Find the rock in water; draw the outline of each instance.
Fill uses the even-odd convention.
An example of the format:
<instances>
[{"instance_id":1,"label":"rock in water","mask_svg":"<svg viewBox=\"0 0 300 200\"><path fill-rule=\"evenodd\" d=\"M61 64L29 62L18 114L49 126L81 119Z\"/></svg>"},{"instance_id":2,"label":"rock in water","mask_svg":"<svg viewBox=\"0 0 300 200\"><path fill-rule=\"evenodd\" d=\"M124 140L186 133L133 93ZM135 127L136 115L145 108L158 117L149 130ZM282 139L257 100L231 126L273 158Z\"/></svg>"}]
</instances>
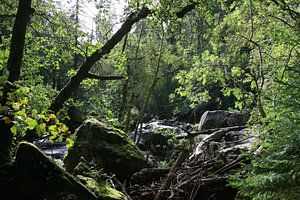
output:
<instances>
[{"instance_id":1,"label":"rock in water","mask_svg":"<svg viewBox=\"0 0 300 200\"><path fill-rule=\"evenodd\" d=\"M99 199L81 184L75 180L73 176L67 173L61 168L59 167L44 154L34 145L26 142L21 142L17 151L15 162L9 167L10 171L10 176L4 185L1 179L0 182L0 192L1 200L19 199L26 200L39 200L43 199L52 200L60 200L64 199L75 200L95 200Z\"/></svg>"},{"instance_id":2,"label":"rock in water","mask_svg":"<svg viewBox=\"0 0 300 200\"><path fill-rule=\"evenodd\" d=\"M233 112L222 110L217 110L213 111L206 111L201 117L201 118L198 129L201 130L205 130L210 129L227 127L236 126L244 126L248 120L249 118L249 114L245 112L246 113Z\"/></svg>"},{"instance_id":3,"label":"rock in water","mask_svg":"<svg viewBox=\"0 0 300 200\"><path fill-rule=\"evenodd\" d=\"M73 147L69 150L68 154L64 160L67 171L74 173L74 170L81 160L86 160L86 161L95 163L99 168L103 168L105 172L111 172L115 174L119 179L128 178L134 173L140 170L146 166L146 162L142 153L129 137L122 131L118 129L111 127L106 124L95 119L89 119L84 122L75 132L75 142Z\"/></svg>"}]
</instances>

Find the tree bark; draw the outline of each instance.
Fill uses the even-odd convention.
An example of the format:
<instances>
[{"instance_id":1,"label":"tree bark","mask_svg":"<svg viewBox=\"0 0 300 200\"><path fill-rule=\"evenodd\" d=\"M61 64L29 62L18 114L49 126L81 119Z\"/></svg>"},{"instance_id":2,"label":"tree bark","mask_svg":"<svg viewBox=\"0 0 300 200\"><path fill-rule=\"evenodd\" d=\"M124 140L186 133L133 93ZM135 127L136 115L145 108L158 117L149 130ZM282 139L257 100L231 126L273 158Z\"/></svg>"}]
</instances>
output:
<instances>
[{"instance_id":1,"label":"tree bark","mask_svg":"<svg viewBox=\"0 0 300 200\"><path fill-rule=\"evenodd\" d=\"M31 16L34 12L34 10L31 6L31 0L20 0L19 3L18 9L15 21L13 28L9 57L8 59L7 68L9 72L8 80L9 82L13 82L19 79L20 78L21 64L23 56L24 47L25 41L26 28Z\"/></svg>"},{"instance_id":2,"label":"tree bark","mask_svg":"<svg viewBox=\"0 0 300 200\"><path fill-rule=\"evenodd\" d=\"M7 102L8 93L9 93L12 87L12 83L16 81L20 78L20 74L21 66L23 55L25 41L26 27L30 19L30 15L34 13L34 9L31 6L31 0L20 0L16 17L13 28L12 36L11 41L10 52L7 65L7 68L9 72L8 78L8 82L5 86L3 91L3 95L1 101L1 105L5 106ZM0 122L1 131L0 138L0 166L4 162L8 161L10 158L10 150L12 146L13 136L12 131L11 133L12 122L1 119ZM11 119L14 116L5 116Z\"/></svg>"},{"instance_id":3,"label":"tree bark","mask_svg":"<svg viewBox=\"0 0 300 200\"><path fill-rule=\"evenodd\" d=\"M79 0L76 1L75 14L75 35L74 39L75 45L74 43L76 49L77 47L78 49L78 45L79 31L79 13L80 9ZM75 51L74 57L74 61L73 66L75 70L77 69L79 61L79 54L76 52Z\"/></svg>"},{"instance_id":4,"label":"tree bark","mask_svg":"<svg viewBox=\"0 0 300 200\"><path fill-rule=\"evenodd\" d=\"M26 28L28 23L30 19L30 15L34 14L34 10L35 9L31 8L31 0L20 0L18 8L16 17L13 28L11 41L9 57L7 63L7 68L9 72L8 77L8 82L5 86L3 90L3 95L1 99L1 105L6 105L7 98L12 86L10 83L12 83L20 78L21 65L22 61L25 41Z\"/></svg>"}]
</instances>

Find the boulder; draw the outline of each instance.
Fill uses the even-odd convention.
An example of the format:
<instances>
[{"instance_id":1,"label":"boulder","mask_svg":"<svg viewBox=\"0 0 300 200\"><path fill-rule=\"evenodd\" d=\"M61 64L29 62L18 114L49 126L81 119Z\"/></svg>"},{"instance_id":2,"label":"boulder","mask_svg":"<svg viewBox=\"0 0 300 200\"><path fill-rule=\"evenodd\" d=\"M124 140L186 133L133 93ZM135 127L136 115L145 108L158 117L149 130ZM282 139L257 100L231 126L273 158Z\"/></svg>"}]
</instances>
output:
<instances>
[{"instance_id":1,"label":"boulder","mask_svg":"<svg viewBox=\"0 0 300 200\"><path fill-rule=\"evenodd\" d=\"M179 136L187 136L186 132L181 129L184 126L185 129L189 129L188 125L180 123L174 120L157 120L147 123L143 123L140 131L139 129L136 137L138 147L143 151L149 152L154 156L162 158L172 154L175 148L175 143L178 143L179 139L176 138ZM133 131L130 136L133 140L134 138L135 132Z\"/></svg>"},{"instance_id":2,"label":"boulder","mask_svg":"<svg viewBox=\"0 0 300 200\"><path fill-rule=\"evenodd\" d=\"M17 151L15 162L8 167L6 167L7 177L0 178L0 192L2 200L18 199L27 200L39 200L43 199L52 200L95 200L103 198L98 198L83 185L76 180L73 176L67 173L61 168L59 167L36 147L35 145L25 142L21 142ZM0 171L3 172L3 168Z\"/></svg>"},{"instance_id":3,"label":"boulder","mask_svg":"<svg viewBox=\"0 0 300 200\"><path fill-rule=\"evenodd\" d=\"M121 130L111 127L106 124L95 119L88 119L77 129L75 133L74 146L69 151L64 161L66 170L74 174L77 166L82 160L96 164L98 168L103 168L106 173L114 173L119 179L129 178L134 173L145 167L146 161L142 153L129 137Z\"/></svg>"},{"instance_id":4,"label":"boulder","mask_svg":"<svg viewBox=\"0 0 300 200\"><path fill-rule=\"evenodd\" d=\"M207 111L202 115L198 128L200 130L205 130L210 129L227 127L238 126L244 126L248 120L250 115L246 112L241 112L243 113L237 112L233 112L222 110L216 110L214 111Z\"/></svg>"}]
</instances>

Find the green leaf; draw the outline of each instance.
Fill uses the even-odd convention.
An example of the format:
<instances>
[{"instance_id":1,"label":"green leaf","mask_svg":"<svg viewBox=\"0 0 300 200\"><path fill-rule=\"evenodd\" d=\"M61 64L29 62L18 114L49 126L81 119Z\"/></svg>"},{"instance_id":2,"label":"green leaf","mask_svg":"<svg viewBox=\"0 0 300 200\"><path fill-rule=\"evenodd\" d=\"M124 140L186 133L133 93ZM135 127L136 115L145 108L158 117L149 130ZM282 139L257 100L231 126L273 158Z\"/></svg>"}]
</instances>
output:
<instances>
[{"instance_id":1,"label":"green leaf","mask_svg":"<svg viewBox=\"0 0 300 200\"><path fill-rule=\"evenodd\" d=\"M13 109L15 110L19 110L22 104L20 102L16 102L12 104Z\"/></svg>"},{"instance_id":2,"label":"green leaf","mask_svg":"<svg viewBox=\"0 0 300 200\"><path fill-rule=\"evenodd\" d=\"M37 122L36 120L29 117L30 118L26 118L25 122L28 126L29 129L32 130L36 127L38 123Z\"/></svg>"},{"instance_id":3,"label":"green leaf","mask_svg":"<svg viewBox=\"0 0 300 200\"><path fill-rule=\"evenodd\" d=\"M24 108L23 110L16 112L15 115L16 116L24 117L25 119L26 115L26 111Z\"/></svg>"},{"instance_id":4,"label":"green leaf","mask_svg":"<svg viewBox=\"0 0 300 200\"><path fill-rule=\"evenodd\" d=\"M241 72L242 73L240 68L236 67L233 67L231 70L232 74L234 77L238 77L241 76Z\"/></svg>"},{"instance_id":5,"label":"green leaf","mask_svg":"<svg viewBox=\"0 0 300 200\"><path fill-rule=\"evenodd\" d=\"M74 141L70 138L66 138L66 142L68 150L70 148L74 145Z\"/></svg>"},{"instance_id":6,"label":"green leaf","mask_svg":"<svg viewBox=\"0 0 300 200\"><path fill-rule=\"evenodd\" d=\"M40 124L38 124L36 128L37 133L40 137L41 136L46 132L46 124L44 123Z\"/></svg>"},{"instance_id":7,"label":"green leaf","mask_svg":"<svg viewBox=\"0 0 300 200\"><path fill-rule=\"evenodd\" d=\"M14 136L15 135L17 134L17 127L16 126L12 126L14 127L10 127L12 128L10 129Z\"/></svg>"},{"instance_id":8,"label":"green leaf","mask_svg":"<svg viewBox=\"0 0 300 200\"><path fill-rule=\"evenodd\" d=\"M48 128L51 133L51 134L55 136L59 134L59 133L56 128L57 128L56 125L52 125L48 127Z\"/></svg>"}]
</instances>

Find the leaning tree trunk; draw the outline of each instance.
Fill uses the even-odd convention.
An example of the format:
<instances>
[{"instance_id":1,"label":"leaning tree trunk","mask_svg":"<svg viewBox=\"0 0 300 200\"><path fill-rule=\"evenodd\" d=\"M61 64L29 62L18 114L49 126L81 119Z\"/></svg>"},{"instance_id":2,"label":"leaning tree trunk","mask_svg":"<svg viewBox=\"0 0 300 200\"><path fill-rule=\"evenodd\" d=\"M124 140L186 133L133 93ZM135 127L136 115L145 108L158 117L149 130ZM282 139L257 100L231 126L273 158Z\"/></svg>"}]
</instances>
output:
<instances>
[{"instance_id":1,"label":"leaning tree trunk","mask_svg":"<svg viewBox=\"0 0 300 200\"><path fill-rule=\"evenodd\" d=\"M92 55L88 57L86 61L82 64L77 72L64 87L58 94L51 105L49 109L54 112L58 112L62 107L65 102L70 98L73 93L79 86L82 81L88 76L88 72L95 63L102 58L107 54L122 40L125 35L129 33L133 25L137 22L151 14L151 10L145 7L144 7L138 12L134 12L130 14L122 25L120 29L111 37L101 49L95 51ZM193 2L182 8L179 12L176 13L177 17L180 18L184 17L187 13L194 9L198 3Z\"/></svg>"},{"instance_id":2,"label":"leaning tree trunk","mask_svg":"<svg viewBox=\"0 0 300 200\"><path fill-rule=\"evenodd\" d=\"M61 109L65 101L69 99L74 91L78 88L80 84L88 75L88 73L92 66L105 55L109 53L123 38L127 33L129 33L133 24L146 17L150 14L150 10L144 7L141 11L131 13L127 18L121 27L106 43L102 48L96 51L82 64L77 72L59 93L56 97L54 101L51 105L49 109L52 111L57 112Z\"/></svg>"},{"instance_id":3,"label":"leaning tree trunk","mask_svg":"<svg viewBox=\"0 0 300 200\"><path fill-rule=\"evenodd\" d=\"M26 28L31 16L34 12L34 10L31 6L32 0L19 0L18 9L13 28L10 50L9 56L7 64L7 68L9 72L8 79L8 83L5 87L3 91L3 95L1 101L1 105L5 106L7 102L7 98L12 86L10 83L17 81L20 77L21 65L23 56L25 40ZM13 136L10 129L12 126L12 122L9 120L1 119L0 122L1 131L0 136L0 163L7 161L10 157L10 150L12 146L12 142ZM6 119L14 117L12 116L6 116Z\"/></svg>"}]
</instances>

